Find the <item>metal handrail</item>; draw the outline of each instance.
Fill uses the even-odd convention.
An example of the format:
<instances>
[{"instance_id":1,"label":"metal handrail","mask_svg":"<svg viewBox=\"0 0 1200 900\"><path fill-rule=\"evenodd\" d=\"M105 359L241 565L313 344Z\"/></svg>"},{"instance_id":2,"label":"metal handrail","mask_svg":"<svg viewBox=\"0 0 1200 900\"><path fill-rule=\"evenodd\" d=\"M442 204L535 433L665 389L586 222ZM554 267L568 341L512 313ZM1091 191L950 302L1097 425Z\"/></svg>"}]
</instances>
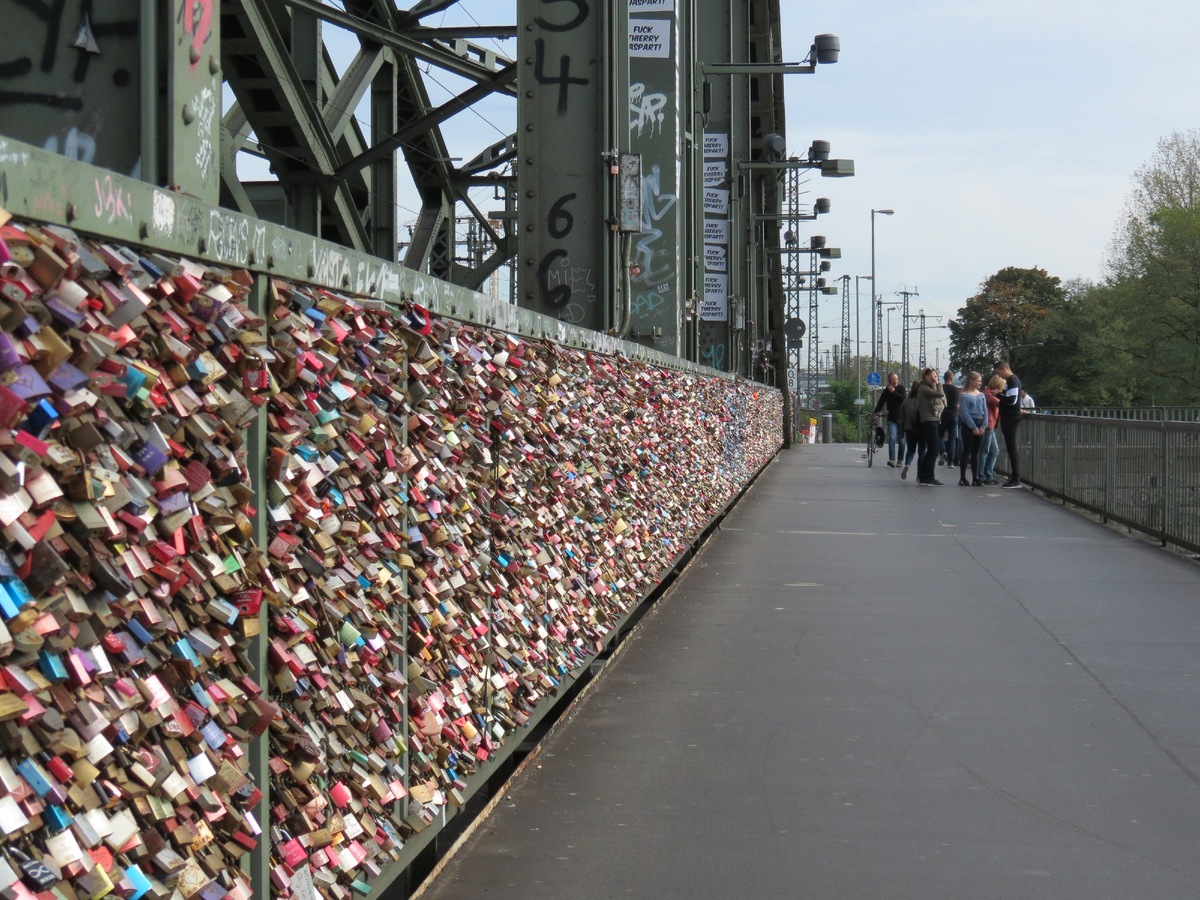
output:
<instances>
[{"instance_id":1,"label":"metal handrail","mask_svg":"<svg viewBox=\"0 0 1200 900\"><path fill-rule=\"evenodd\" d=\"M1050 414L1142 421L1161 421L1194 422L1200 421L1200 406L1159 406L1137 407L1062 407L1041 407L1036 412Z\"/></svg>"},{"instance_id":2,"label":"metal handrail","mask_svg":"<svg viewBox=\"0 0 1200 900\"><path fill-rule=\"evenodd\" d=\"M1140 421L1111 418L1043 414L1024 416L1018 434L1021 479L1037 490L1168 543L1200 554L1200 422ZM1000 469L1010 471L1002 448Z\"/></svg>"}]
</instances>

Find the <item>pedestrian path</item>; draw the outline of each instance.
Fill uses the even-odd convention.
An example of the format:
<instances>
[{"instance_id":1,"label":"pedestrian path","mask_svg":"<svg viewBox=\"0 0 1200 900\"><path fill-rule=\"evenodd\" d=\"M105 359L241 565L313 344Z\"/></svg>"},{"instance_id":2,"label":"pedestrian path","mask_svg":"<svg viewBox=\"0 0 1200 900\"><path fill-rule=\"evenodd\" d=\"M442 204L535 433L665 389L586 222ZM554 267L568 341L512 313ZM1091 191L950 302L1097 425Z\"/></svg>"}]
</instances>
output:
<instances>
[{"instance_id":1,"label":"pedestrian path","mask_svg":"<svg viewBox=\"0 0 1200 900\"><path fill-rule=\"evenodd\" d=\"M1027 491L918 485L885 466L868 469L857 446L819 445L786 450L763 476L435 880L420 894L425 900L647 898L819 898L823 900L1077 898L1196 898L1200 887L1200 565L1090 521Z\"/></svg>"}]
</instances>

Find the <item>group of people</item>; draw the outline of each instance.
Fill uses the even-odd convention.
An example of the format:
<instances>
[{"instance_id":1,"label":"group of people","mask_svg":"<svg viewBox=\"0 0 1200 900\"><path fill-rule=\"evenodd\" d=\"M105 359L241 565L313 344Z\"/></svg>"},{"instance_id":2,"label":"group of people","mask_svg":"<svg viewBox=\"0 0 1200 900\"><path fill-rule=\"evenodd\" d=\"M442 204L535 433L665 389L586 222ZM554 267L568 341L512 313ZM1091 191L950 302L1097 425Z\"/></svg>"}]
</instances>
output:
<instances>
[{"instance_id":1,"label":"group of people","mask_svg":"<svg viewBox=\"0 0 1200 900\"><path fill-rule=\"evenodd\" d=\"M1007 362L998 362L986 386L979 372L968 373L961 388L955 384L953 371L946 371L940 383L936 369L924 368L920 379L906 390L900 383L898 373L891 373L875 407L876 414L886 409L889 467L901 468L901 479L907 479L913 459L917 458L917 483L923 485L943 485L936 475L938 465L959 467L959 486L996 485L995 467L999 457L998 431L1003 438L1009 462L1009 479L1000 486L1007 489L1021 489L1017 432L1023 414L1032 412L1034 404Z\"/></svg>"}]
</instances>

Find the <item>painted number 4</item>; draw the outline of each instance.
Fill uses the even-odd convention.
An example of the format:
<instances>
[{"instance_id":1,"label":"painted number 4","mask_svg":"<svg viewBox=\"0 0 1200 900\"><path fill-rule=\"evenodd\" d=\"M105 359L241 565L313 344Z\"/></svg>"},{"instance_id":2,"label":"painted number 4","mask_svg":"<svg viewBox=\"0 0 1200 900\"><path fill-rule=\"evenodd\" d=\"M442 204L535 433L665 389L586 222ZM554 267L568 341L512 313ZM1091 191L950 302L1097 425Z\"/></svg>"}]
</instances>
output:
<instances>
[{"instance_id":1,"label":"painted number 4","mask_svg":"<svg viewBox=\"0 0 1200 900\"><path fill-rule=\"evenodd\" d=\"M560 115L566 112L568 105L568 92L570 85L587 86L590 79L571 76L571 57L565 53L560 56L558 62L558 73L554 75L547 72L546 47L545 40L539 37L535 43L535 60L534 77L539 85L559 85L557 111ZM541 0L545 4L569 3L575 10L575 17L564 23L551 22L539 16L535 21L540 28L546 31L564 33L574 30L588 18L590 9L586 0Z\"/></svg>"}]
</instances>

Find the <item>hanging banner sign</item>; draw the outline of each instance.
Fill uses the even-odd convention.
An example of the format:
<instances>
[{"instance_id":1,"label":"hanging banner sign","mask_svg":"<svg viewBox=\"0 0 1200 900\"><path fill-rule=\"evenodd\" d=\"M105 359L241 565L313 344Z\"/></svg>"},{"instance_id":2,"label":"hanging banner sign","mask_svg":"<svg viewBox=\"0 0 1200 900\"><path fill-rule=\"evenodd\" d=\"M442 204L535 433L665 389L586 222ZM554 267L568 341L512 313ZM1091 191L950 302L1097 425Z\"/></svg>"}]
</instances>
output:
<instances>
[{"instance_id":1,"label":"hanging banner sign","mask_svg":"<svg viewBox=\"0 0 1200 900\"><path fill-rule=\"evenodd\" d=\"M714 188L705 188L704 193L703 209L705 214L727 215L729 210L730 191L726 189Z\"/></svg>"},{"instance_id":2,"label":"hanging banner sign","mask_svg":"<svg viewBox=\"0 0 1200 900\"><path fill-rule=\"evenodd\" d=\"M706 187L712 187L721 185L728 179L728 166L724 161L718 160L716 161L706 161L704 164L704 183Z\"/></svg>"},{"instance_id":3,"label":"hanging banner sign","mask_svg":"<svg viewBox=\"0 0 1200 900\"><path fill-rule=\"evenodd\" d=\"M730 138L728 133L705 133L703 140L703 150L705 159L719 158L723 159L729 157L729 152Z\"/></svg>"},{"instance_id":4,"label":"hanging banner sign","mask_svg":"<svg viewBox=\"0 0 1200 900\"><path fill-rule=\"evenodd\" d=\"M706 219L704 222L704 242L707 244L729 244L729 224L727 220L717 219Z\"/></svg>"},{"instance_id":5,"label":"hanging banner sign","mask_svg":"<svg viewBox=\"0 0 1200 900\"><path fill-rule=\"evenodd\" d=\"M638 19L630 21L629 46L629 57L670 59L672 20Z\"/></svg>"},{"instance_id":6,"label":"hanging banner sign","mask_svg":"<svg viewBox=\"0 0 1200 900\"><path fill-rule=\"evenodd\" d=\"M727 248L719 245L710 245L706 244L704 248L705 268L707 272L727 272Z\"/></svg>"},{"instance_id":7,"label":"hanging banner sign","mask_svg":"<svg viewBox=\"0 0 1200 900\"><path fill-rule=\"evenodd\" d=\"M706 273L704 280L704 295L700 305L699 313L701 320L710 321L725 321L728 317L728 275L719 273Z\"/></svg>"}]
</instances>

